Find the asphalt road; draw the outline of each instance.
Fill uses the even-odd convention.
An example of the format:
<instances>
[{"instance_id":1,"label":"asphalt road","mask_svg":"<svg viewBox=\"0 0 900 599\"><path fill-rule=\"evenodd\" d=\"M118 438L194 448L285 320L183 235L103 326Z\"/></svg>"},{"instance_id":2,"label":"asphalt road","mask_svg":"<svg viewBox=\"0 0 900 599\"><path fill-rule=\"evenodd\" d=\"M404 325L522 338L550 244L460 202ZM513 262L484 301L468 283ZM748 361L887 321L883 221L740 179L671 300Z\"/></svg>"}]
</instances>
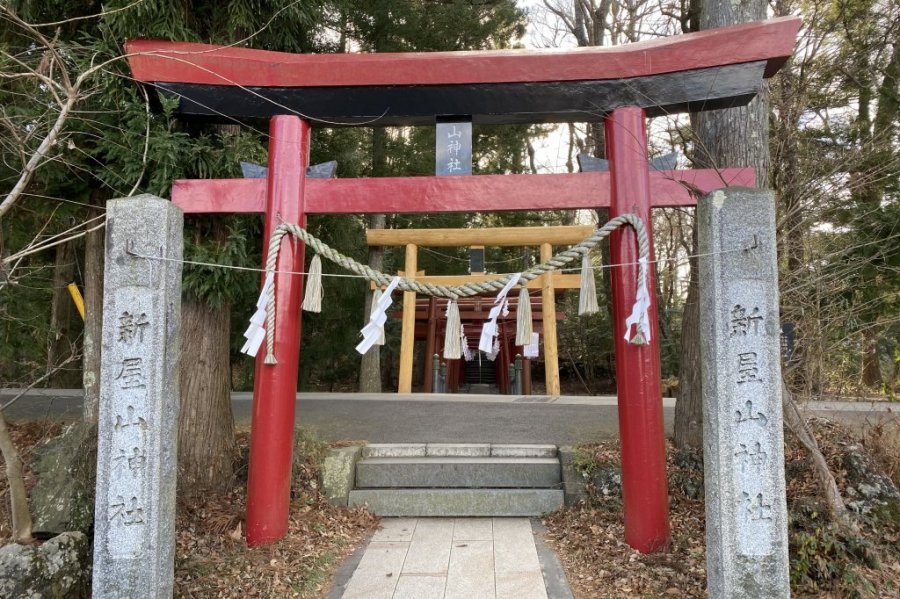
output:
<instances>
[{"instance_id":1,"label":"asphalt road","mask_svg":"<svg viewBox=\"0 0 900 599\"><path fill-rule=\"evenodd\" d=\"M468 442L573 444L613 438L618 434L616 398L571 396L556 398L485 395L425 395L300 393L296 405L297 423L315 428L322 439L330 441L352 439L373 442ZM5 411L10 420L47 418L70 420L79 419L81 412L81 390L32 390ZM832 417L858 428L898 414L891 404L875 402L811 402L804 407L807 414ZM249 428L252 404L250 393L233 393L232 404L237 427ZM666 432L670 435L674 414L674 400L663 399ZM0 390L0 406L18 393L14 390Z\"/></svg>"}]
</instances>

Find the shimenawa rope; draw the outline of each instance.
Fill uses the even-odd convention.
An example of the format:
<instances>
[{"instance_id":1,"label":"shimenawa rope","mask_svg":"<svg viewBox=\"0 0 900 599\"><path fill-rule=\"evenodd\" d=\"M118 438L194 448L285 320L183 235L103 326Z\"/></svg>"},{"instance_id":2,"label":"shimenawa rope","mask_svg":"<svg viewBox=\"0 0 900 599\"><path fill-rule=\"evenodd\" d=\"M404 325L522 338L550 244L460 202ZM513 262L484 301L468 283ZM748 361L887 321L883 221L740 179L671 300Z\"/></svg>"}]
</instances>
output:
<instances>
[{"instance_id":1,"label":"shimenawa rope","mask_svg":"<svg viewBox=\"0 0 900 599\"><path fill-rule=\"evenodd\" d=\"M548 272L560 269L572 262L579 259L613 231L621 226L630 225L635 231L638 243L639 261L637 287L646 286L646 273L649 256L649 242L645 226L639 217L633 214L623 214L612 219L577 245L558 253L545 262L520 273L520 283L525 284ZM387 285L396 277L376 270L338 252L296 224L282 222L271 235L266 265L266 272L274 273L283 237L290 234L302 241L317 253L347 270L364 277L380 286ZM437 285L401 277L397 289L437 297L448 298L452 300L500 290L516 275L512 274L485 281L472 282L461 285ZM266 293L266 364L277 364L274 354L275 307L274 285ZM631 343L645 343L643 336L637 334Z\"/></svg>"}]
</instances>

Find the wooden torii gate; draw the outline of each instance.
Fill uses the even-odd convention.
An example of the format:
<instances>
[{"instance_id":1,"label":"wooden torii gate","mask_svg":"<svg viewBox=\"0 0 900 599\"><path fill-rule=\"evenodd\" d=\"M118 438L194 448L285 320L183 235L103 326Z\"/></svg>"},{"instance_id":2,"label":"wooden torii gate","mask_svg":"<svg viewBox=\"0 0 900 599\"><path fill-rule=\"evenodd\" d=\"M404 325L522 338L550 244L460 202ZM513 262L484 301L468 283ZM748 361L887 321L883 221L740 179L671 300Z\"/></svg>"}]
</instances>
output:
<instances>
[{"instance_id":1,"label":"wooden torii gate","mask_svg":"<svg viewBox=\"0 0 900 599\"><path fill-rule=\"evenodd\" d=\"M753 185L750 170L648 171L646 117L730 107L747 103L791 55L801 20L788 17L609 48L381 54L294 55L235 47L143 40L125 44L134 78L178 102L177 113L186 118L225 120L271 118L267 179L175 181L172 200L188 213L264 213L266 240L281 220L304 226L309 213L394 213L564 209L609 207L610 217L634 212L650 230L651 207L695 205L694 193L730 185ZM432 125L439 116L466 117L476 124L510 124L544 122L604 122L610 172L548 175L501 175L320 180L306 178L311 126L353 126ZM619 228L611 238L613 304L626 542L646 553L666 546L669 536L656 303L651 293L651 344L635 346L624 341L624 320L634 302L638 258L634 231ZM278 327L274 334L278 365L265 365L259 355L255 375L247 513L247 540L253 546L283 538L288 524L292 443L299 354L302 277L281 273L274 278ZM295 239L284 239L277 266L280 272L303 271L304 247Z\"/></svg>"},{"instance_id":2,"label":"wooden torii gate","mask_svg":"<svg viewBox=\"0 0 900 599\"><path fill-rule=\"evenodd\" d=\"M594 226L582 226L477 228L457 229L375 229L367 231L367 245L372 246L403 246L405 250L405 273L416 273L418 247L452 247L475 246L508 247L539 246L541 262L553 257L553 246L573 246L593 234ZM416 292L404 292L398 394L410 393L412 388ZM555 315L555 289L579 289L581 275L549 273L528 283L529 288L541 290L543 313ZM560 395L556 323L555 318L549 318L544 324L545 364L547 395ZM458 285L474 281L496 279L496 275L473 274L462 276L416 276L417 281L439 285Z\"/></svg>"}]
</instances>

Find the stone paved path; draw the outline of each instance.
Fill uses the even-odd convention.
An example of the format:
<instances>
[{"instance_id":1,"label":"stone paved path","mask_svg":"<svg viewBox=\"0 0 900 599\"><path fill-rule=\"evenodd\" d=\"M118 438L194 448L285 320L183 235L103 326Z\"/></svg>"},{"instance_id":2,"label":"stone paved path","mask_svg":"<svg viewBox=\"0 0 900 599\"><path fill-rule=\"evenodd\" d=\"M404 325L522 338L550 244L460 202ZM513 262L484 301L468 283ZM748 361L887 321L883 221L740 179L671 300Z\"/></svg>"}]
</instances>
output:
<instances>
[{"instance_id":1,"label":"stone paved path","mask_svg":"<svg viewBox=\"0 0 900 599\"><path fill-rule=\"evenodd\" d=\"M549 599L530 521L525 518L383 518L382 529L375 533L345 588L342 599Z\"/></svg>"}]
</instances>

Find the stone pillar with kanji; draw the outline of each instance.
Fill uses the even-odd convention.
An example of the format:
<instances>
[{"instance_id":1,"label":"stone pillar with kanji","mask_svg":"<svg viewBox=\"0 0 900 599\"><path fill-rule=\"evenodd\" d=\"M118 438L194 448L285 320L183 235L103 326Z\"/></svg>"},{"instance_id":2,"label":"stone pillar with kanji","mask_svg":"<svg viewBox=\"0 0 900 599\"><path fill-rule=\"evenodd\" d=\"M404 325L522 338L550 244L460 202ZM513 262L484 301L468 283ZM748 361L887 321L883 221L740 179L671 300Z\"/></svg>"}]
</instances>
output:
<instances>
[{"instance_id":1,"label":"stone pillar with kanji","mask_svg":"<svg viewBox=\"0 0 900 599\"><path fill-rule=\"evenodd\" d=\"M769 191L737 188L714 191L698 202L702 369L708 589L710 597L729 599L765 597L782 599L790 596L783 436L779 304L774 195Z\"/></svg>"},{"instance_id":2,"label":"stone pillar with kanji","mask_svg":"<svg viewBox=\"0 0 900 599\"><path fill-rule=\"evenodd\" d=\"M132 599L171 597L173 590L175 504L181 337L181 296L183 212L166 200L148 195L109 201L107 206L100 407L99 411L93 575L93 598Z\"/></svg>"}]
</instances>

